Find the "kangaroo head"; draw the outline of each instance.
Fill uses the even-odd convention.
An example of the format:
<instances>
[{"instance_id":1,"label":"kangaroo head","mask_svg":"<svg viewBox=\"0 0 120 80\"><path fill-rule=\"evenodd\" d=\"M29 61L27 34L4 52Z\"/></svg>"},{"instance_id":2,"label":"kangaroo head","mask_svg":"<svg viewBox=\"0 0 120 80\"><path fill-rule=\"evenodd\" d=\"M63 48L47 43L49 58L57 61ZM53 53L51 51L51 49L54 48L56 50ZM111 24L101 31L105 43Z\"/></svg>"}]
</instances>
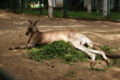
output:
<instances>
[{"instance_id":1,"label":"kangaroo head","mask_svg":"<svg viewBox=\"0 0 120 80\"><path fill-rule=\"evenodd\" d=\"M40 20L35 21L34 23L30 20L28 18L28 20L30 24L28 27L27 32L26 30L26 35L29 35L29 33L33 33L37 31L38 31L38 29L36 25L36 23Z\"/></svg>"}]
</instances>

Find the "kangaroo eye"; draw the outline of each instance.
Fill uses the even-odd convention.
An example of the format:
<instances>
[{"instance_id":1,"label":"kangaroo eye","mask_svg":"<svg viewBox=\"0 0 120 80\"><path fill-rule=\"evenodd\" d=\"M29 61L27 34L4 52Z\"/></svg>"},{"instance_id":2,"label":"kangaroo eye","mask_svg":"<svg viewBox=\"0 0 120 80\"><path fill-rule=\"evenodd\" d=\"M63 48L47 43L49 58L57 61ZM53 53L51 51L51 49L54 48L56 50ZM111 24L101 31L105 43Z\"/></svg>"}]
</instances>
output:
<instances>
[{"instance_id":1,"label":"kangaroo eye","mask_svg":"<svg viewBox=\"0 0 120 80\"><path fill-rule=\"evenodd\" d=\"M30 31L32 31L32 28L29 28Z\"/></svg>"}]
</instances>

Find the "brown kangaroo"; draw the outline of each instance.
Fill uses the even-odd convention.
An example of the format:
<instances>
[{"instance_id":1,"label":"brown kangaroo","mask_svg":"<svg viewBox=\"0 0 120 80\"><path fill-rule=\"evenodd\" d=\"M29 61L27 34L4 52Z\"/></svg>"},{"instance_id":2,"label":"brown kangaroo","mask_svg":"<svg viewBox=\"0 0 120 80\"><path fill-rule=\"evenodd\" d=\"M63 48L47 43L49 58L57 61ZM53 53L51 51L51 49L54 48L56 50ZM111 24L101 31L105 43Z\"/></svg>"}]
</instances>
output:
<instances>
[{"instance_id":1,"label":"brown kangaroo","mask_svg":"<svg viewBox=\"0 0 120 80\"><path fill-rule=\"evenodd\" d=\"M35 46L37 44L46 44L54 42L54 41L63 40L67 42L68 41L76 48L84 52L89 56L90 56L91 60L90 67L91 65L91 67L95 65L95 54L98 54L102 56L108 65L109 65L109 61L107 57L107 56L110 57L116 58L120 57L120 56L109 54L104 52L99 48L96 46L95 45L91 40L79 32L74 30L70 30L58 31L42 32L39 31L36 25L36 23L40 20L35 21L34 23L29 20L27 20L31 23L30 24L26 32L26 35L32 34L30 36L27 44L22 46L17 47L13 47L9 48L9 50L18 49L22 49L31 48ZM96 49L98 50L89 49L83 45L87 45L92 48Z\"/></svg>"}]
</instances>

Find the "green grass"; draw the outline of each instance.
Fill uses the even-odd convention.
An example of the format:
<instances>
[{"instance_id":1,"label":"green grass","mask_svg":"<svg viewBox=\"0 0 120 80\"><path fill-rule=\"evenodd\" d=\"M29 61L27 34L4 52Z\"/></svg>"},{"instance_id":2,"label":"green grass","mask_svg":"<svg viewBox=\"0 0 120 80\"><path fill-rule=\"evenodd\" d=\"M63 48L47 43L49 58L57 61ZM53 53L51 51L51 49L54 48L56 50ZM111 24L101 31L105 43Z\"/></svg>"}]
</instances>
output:
<instances>
[{"instance_id":1,"label":"green grass","mask_svg":"<svg viewBox=\"0 0 120 80\"><path fill-rule=\"evenodd\" d=\"M43 61L43 59L47 60L56 59L63 59L67 62L71 62L84 61L88 61L90 58L87 54L73 47L70 43L71 42L59 41L55 41L55 42L48 44L42 45L38 45L34 48L27 50L29 51L29 55L31 59L38 61L41 61L39 62ZM100 48L107 52L115 54L116 53L112 52L113 47L112 49L112 47L103 46L101 47ZM98 59L104 59L99 55L97 55L96 57L96 61Z\"/></svg>"},{"instance_id":2,"label":"green grass","mask_svg":"<svg viewBox=\"0 0 120 80\"><path fill-rule=\"evenodd\" d=\"M104 51L108 53L112 53L112 54L116 55L118 54L113 51L115 49L116 50L118 49L110 46L105 46L107 45L103 46L97 46L99 47Z\"/></svg>"},{"instance_id":3,"label":"green grass","mask_svg":"<svg viewBox=\"0 0 120 80\"><path fill-rule=\"evenodd\" d=\"M40 15L40 10L24 10L23 14L24 13L25 14L29 14ZM46 10L44 11L43 12L44 15L48 15L48 13Z\"/></svg>"},{"instance_id":4,"label":"green grass","mask_svg":"<svg viewBox=\"0 0 120 80\"><path fill-rule=\"evenodd\" d=\"M41 45L35 45L37 46L31 49L28 49L28 55L30 59L40 62L43 62L45 60L57 59L61 59L65 61L64 62L69 64L80 61L84 61L84 62L89 60L90 58L87 54L73 47L70 43L71 42L60 41L56 41L54 42L49 44ZM111 66L115 65L119 65L120 63L117 59L113 59L111 60L112 64L110 66L106 66L106 67L102 69L96 68L91 68L90 71L94 70L95 71L104 71L108 70ZM99 46L102 50L109 53L116 54L116 53L111 50L115 49L117 49L112 47L106 46ZM103 59L100 55L96 55L96 60L101 59L99 60Z\"/></svg>"},{"instance_id":5,"label":"green grass","mask_svg":"<svg viewBox=\"0 0 120 80\"><path fill-rule=\"evenodd\" d=\"M25 15L26 14L29 14L40 15L40 10L24 10ZM53 14L54 17L62 17L62 11L54 11ZM48 10L42 10L42 15L48 15Z\"/></svg>"},{"instance_id":6,"label":"green grass","mask_svg":"<svg viewBox=\"0 0 120 80\"><path fill-rule=\"evenodd\" d=\"M78 18L93 19L104 19L106 18L102 17L102 13L98 13L94 12L90 13L84 12L75 12L71 11L73 12L68 12L68 14L69 16L75 18L73 17Z\"/></svg>"},{"instance_id":7,"label":"green grass","mask_svg":"<svg viewBox=\"0 0 120 80\"><path fill-rule=\"evenodd\" d=\"M75 75L74 76L75 71L71 70L72 71L68 71L67 74L64 74L65 77L74 77Z\"/></svg>"},{"instance_id":8,"label":"green grass","mask_svg":"<svg viewBox=\"0 0 120 80\"><path fill-rule=\"evenodd\" d=\"M97 13L97 12L88 13L86 12L82 12L76 11L78 12L74 11L68 11L67 14L68 17L71 18L75 18L88 19L102 20L106 20L105 16L104 18L102 12ZM112 20L120 20L120 13L118 12L111 12L111 14L109 18L107 19ZM40 15L40 10L34 10L30 9L32 10L24 10L24 14L29 14ZM63 10L59 11L54 10L53 15L55 17L62 17L62 11ZM46 15L47 17L48 13L48 10L42 10L42 15ZM22 13L20 11L22 10L17 10L18 13Z\"/></svg>"},{"instance_id":9,"label":"green grass","mask_svg":"<svg viewBox=\"0 0 120 80\"><path fill-rule=\"evenodd\" d=\"M110 66L112 65L108 66L107 66L101 69L102 68L90 68L89 71L95 71L102 72L100 71L104 72L113 66Z\"/></svg>"},{"instance_id":10,"label":"green grass","mask_svg":"<svg viewBox=\"0 0 120 80\"><path fill-rule=\"evenodd\" d=\"M120 20L120 11L118 12L112 12L110 16L110 19L113 20Z\"/></svg>"},{"instance_id":11,"label":"green grass","mask_svg":"<svg viewBox=\"0 0 120 80\"><path fill-rule=\"evenodd\" d=\"M79 50L74 48L69 42L60 41L57 41L53 42L54 43L44 45L38 46L35 48L30 49L29 52L29 53L31 57L31 59L38 61L40 61L41 63L42 59L48 60L53 59L63 59L67 62L77 62L78 60L83 61L87 61L89 59L88 55Z\"/></svg>"},{"instance_id":12,"label":"green grass","mask_svg":"<svg viewBox=\"0 0 120 80\"><path fill-rule=\"evenodd\" d=\"M68 15L69 17L74 18L88 19L102 20L106 20L106 17L104 17L102 12L96 13L98 12L93 12L89 13L85 12L78 12L72 11L70 12L69 10ZM109 16L108 20L120 20L120 13L118 12L111 12L110 17Z\"/></svg>"}]
</instances>

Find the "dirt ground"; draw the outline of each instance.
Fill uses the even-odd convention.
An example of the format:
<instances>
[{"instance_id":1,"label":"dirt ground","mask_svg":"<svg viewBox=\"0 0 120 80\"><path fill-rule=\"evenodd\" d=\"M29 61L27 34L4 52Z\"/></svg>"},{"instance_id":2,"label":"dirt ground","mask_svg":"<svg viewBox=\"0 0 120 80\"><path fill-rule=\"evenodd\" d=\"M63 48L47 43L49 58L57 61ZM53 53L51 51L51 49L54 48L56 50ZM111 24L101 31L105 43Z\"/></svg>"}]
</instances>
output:
<instances>
[{"instance_id":1,"label":"dirt ground","mask_svg":"<svg viewBox=\"0 0 120 80\"><path fill-rule=\"evenodd\" d=\"M120 23L116 22L102 21L98 21L80 20L70 19L56 18L50 19L46 16L27 15L23 14L15 14L8 12L4 10L0 10L0 68L5 71L12 76L20 80L120 80L120 66L114 66L109 69L105 72L92 71L88 70L90 69L89 62L78 62L73 64L75 65L70 65L62 63L61 60L47 60L42 63L31 60L24 57L21 53L24 53L28 50L8 50L9 47L15 46L19 46L24 44L27 42L28 36L25 35L25 32L29 24L30 23L26 20L29 19L35 21L39 19L41 19L40 20L37 25L40 31L44 31L61 30L72 29L80 31L82 33L88 37L96 43L96 44L101 45L107 45L115 47L116 47L119 49L115 52L119 52L117 53L120 54L120 43ZM95 67L102 68L106 66L106 65L105 61L101 60L97 60L96 63L97 63ZM66 74L73 70L73 77L69 77L71 76Z\"/></svg>"}]
</instances>

